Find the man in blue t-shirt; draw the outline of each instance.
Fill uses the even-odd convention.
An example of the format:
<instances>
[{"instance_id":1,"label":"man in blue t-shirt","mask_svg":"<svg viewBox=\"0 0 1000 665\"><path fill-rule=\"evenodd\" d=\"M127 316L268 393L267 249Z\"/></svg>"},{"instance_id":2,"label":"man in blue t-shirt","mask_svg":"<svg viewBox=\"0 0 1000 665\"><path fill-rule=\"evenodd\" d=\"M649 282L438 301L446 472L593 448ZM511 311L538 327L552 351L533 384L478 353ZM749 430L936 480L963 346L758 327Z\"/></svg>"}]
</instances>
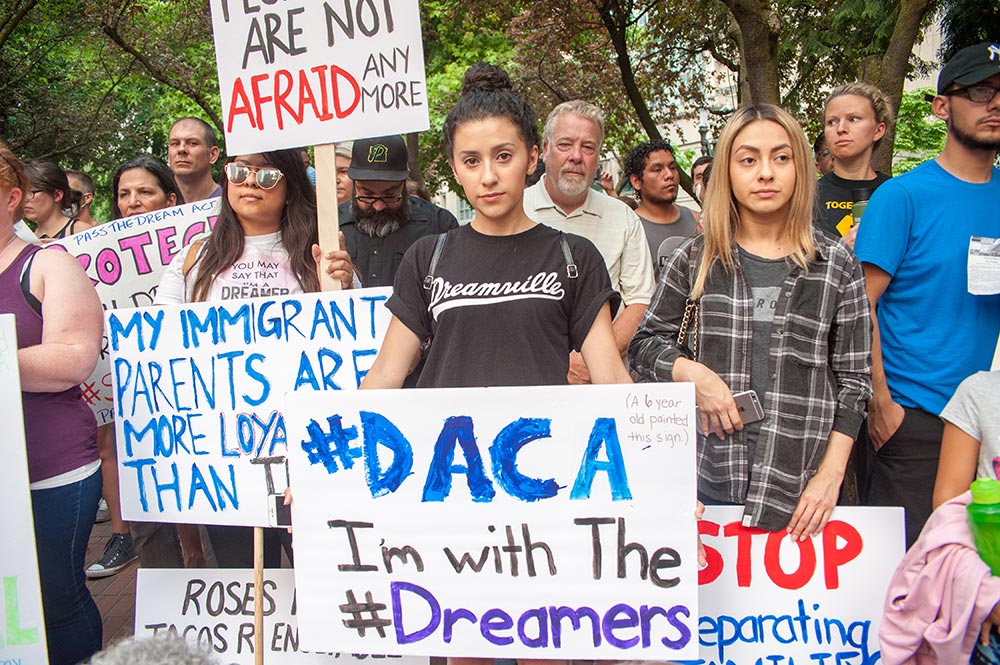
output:
<instances>
[{"instance_id":1,"label":"man in blue t-shirt","mask_svg":"<svg viewBox=\"0 0 1000 665\"><path fill-rule=\"evenodd\" d=\"M873 397L869 406L868 436L860 452L868 462L867 478L862 481L862 499L871 505L895 505L905 507L907 546L913 543L930 513L943 426L938 416L959 383L968 376L990 366L1000 331L1000 295L978 283L976 271L969 266L979 258L969 243L974 238L1000 239L1000 171L993 166L1000 148L1000 45L984 43L961 50L942 69L932 107L935 115L946 122L948 131L945 147L939 156L882 185L872 197L857 234L856 255L863 263L873 318Z\"/></svg>"}]
</instances>

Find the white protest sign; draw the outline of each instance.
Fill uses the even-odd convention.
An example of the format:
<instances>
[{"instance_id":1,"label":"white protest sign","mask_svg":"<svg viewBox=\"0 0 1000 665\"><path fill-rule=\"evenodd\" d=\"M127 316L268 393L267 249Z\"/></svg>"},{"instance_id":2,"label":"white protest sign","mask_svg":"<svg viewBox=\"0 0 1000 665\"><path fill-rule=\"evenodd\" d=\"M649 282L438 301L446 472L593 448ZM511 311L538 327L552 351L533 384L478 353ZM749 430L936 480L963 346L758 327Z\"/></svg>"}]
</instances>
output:
<instances>
[{"instance_id":1,"label":"white protest sign","mask_svg":"<svg viewBox=\"0 0 1000 665\"><path fill-rule=\"evenodd\" d=\"M0 599L0 663L14 663L26 665L42 665L48 662L31 505L24 433L17 351L17 339L14 314L2 314L0 318L0 401L5 432L3 439L3 462L0 466L0 505L7 507L0 514L0 580L3 589Z\"/></svg>"},{"instance_id":2,"label":"white protest sign","mask_svg":"<svg viewBox=\"0 0 1000 665\"><path fill-rule=\"evenodd\" d=\"M355 391L375 359L391 315L384 306L391 289L383 288L340 292L109 311L106 324L111 358L122 509L125 520L259 526L287 525L287 508L282 508L282 492L287 485L286 426L280 403L285 392L320 391L328 403L339 402L339 391Z\"/></svg>"},{"instance_id":3,"label":"white protest sign","mask_svg":"<svg viewBox=\"0 0 1000 665\"><path fill-rule=\"evenodd\" d=\"M254 663L254 594L253 569L216 570L158 569L139 569L136 585L135 636L178 635L212 650L221 662L250 665ZM353 664L369 661L374 665L427 665L429 659L415 657L354 655L343 653L314 653L299 650L298 625L293 571L289 569L266 569L261 597L264 604L264 662L270 665L331 665L335 663Z\"/></svg>"},{"instance_id":4,"label":"white protest sign","mask_svg":"<svg viewBox=\"0 0 1000 665\"><path fill-rule=\"evenodd\" d=\"M64 249L77 258L91 279L106 311L151 305L162 274L175 255L197 235L211 230L218 216L219 198L213 198L108 222L53 243L48 247ZM89 378L81 384L82 395L94 412L99 426L113 421L113 397L107 339L105 334L102 351L96 367Z\"/></svg>"},{"instance_id":5,"label":"white protest sign","mask_svg":"<svg viewBox=\"0 0 1000 665\"><path fill-rule=\"evenodd\" d=\"M697 655L697 561L695 527L694 392L691 384L366 391L343 395L335 402L318 395L289 395L286 402L295 497L293 506L300 635L304 648L416 655L612 659L691 657Z\"/></svg>"},{"instance_id":6,"label":"white protest sign","mask_svg":"<svg viewBox=\"0 0 1000 665\"><path fill-rule=\"evenodd\" d=\"M837 508L822 535L795 543L783 532L770 533L741 526L742 507L708 507L699 525L709 564L700 573L699 659L690 661L691 665L740 665L809 663L819 665L873 665L881 661L878 635L887 585L905 550L903 511L899 508Z\"/></svg>"},{"instance_id":7,"label":"white protest sign","mask_svg":"<svg viewBox=\"0 0 1000 665\"><path fill-rule=\"evenodd\" d=\"M424 131L429 125L418 0L286 0L278 4L273 0L210 0L227 152L236 155L319 144L385 134Z\"/></svg>"}]
</instances>

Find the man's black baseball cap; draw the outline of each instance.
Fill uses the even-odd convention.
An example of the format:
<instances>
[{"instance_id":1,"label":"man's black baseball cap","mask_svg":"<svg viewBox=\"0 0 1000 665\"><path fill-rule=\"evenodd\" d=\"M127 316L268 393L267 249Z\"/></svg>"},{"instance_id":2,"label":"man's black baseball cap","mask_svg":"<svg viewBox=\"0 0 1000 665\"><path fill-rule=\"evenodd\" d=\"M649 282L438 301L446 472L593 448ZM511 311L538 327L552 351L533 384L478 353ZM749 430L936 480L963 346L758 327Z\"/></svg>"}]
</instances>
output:
<instances>
[{"instance_id":1,"label":"man's black baseball cap","mask_svg":"<svg viewBox=\"0 0 1000 665\"><path fill-rule=\"evenodd\" d=\"M352 180L369 181L402 181L408 179L408 154L405 142L400 135L387 136L355 140L353 145L352 154L348 175Z\"/></svg>"},{"instance_id":2,"label":"man's black baseball cap","mask_svg":"<svg viewBox=\"0 0 1000 665\"><path fill-rule=\"evenodd\" d=\"M986 42L965 48L953 56L940 72L937 89L939 95L946 91L953 83L964 86L974 85L1000 72L1000 44Z\"/></svg>"}]
</instances>

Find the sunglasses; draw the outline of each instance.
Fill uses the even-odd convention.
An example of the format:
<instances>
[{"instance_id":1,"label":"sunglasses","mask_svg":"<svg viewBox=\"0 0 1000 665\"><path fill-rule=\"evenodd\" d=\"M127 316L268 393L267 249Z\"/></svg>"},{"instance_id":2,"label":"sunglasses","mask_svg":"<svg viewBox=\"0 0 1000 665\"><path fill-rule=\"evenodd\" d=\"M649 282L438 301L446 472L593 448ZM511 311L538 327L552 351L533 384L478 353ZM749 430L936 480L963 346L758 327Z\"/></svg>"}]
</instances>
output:
<instances>
[{"instance_id":1,"label":"sunglasses","mask_svg":"<svg viewBox=\"0 0 1000 665\"><path fill-rule=\"evenodd\" d=\"M229 181L234 184L242 184L248 181L251 174L254 174L254 180L257 186L262 189L269 190L275 187L283 176L283 173L278 169L270 167L257 167L239 164L232 162L225 165L225 172Z\"/></svg>"}]
</instances>

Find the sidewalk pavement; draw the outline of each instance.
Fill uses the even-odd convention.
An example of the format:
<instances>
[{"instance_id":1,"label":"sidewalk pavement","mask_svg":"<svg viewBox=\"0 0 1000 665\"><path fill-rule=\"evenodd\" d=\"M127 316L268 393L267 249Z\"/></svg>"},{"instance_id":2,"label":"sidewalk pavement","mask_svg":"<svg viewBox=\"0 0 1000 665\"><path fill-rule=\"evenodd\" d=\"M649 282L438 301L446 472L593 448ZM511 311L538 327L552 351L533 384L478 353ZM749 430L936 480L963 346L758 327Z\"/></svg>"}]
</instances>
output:
<instances>
[{"instance_id":1,"label":"sidewalk pavement","mask_svg":"<svg viewBox=\"0 0 1000 665\"><path fill-rule=\"evenodd\" d=\"M138 568L137 562L133 562L117 574L100 579L88 580L88 586L100 611L103 624L104 646L108 643L134 634L136 575ZM95 561L103 554L112 533L110 521L94 525L88 547L85 566Z\"/></svg>"}]
</instances>

